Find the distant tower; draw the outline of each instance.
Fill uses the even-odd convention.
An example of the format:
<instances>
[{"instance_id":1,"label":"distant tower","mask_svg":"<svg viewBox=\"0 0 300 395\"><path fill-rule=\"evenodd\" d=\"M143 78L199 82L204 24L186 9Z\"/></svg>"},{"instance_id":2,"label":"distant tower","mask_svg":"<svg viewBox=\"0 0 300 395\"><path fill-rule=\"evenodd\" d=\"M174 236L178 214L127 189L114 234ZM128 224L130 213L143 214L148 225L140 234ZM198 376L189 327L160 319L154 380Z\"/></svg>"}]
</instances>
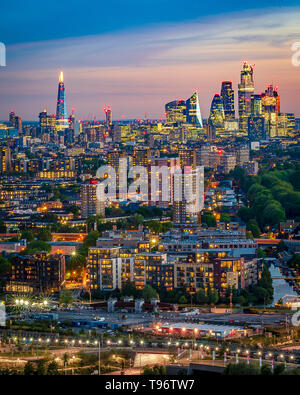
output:
<instances>
[{"instance_id":1,"label":"distant tower","mask_svg":"<svg viewBox=\"0 0 300 395\"><path fill-rule=\"evenodd\" d=\"M243 68L241 72L241 82L238 86L238 95L239 117L239 128L240 132L244 132L247 133L248 125L248 118L251 114L251 97L254 92L254 83L253 76L254 66L249 65L247 61L243 61Z\"/></svg>"},{"instance_id":2,"label":"distant tower","mask_svg":"<svg viewBox=\"0 0 300 395\"><path fill-rule=\"evenodd\" d=\"M63 73L61 70L59 78L58 93L57 103L56 118L56 130L63 130L69 127L69 124L67 112L66 98L65 94L64 77Z\"/></svg>"},{"instance_id":3,"label":"distant tower","mask_svg":"<svg viewBox=\"0 0 300 395\"><path fill-rule=\"evenodd\" d=\"M193 124L199 128L203 129L203 124L201 114L199 100L198 93L194 92L192 96L186 101L186 108L187 120L186 118L187 123Z\"/></svg>"},{"instance_id":4,"label":"distant tower","mask_svg":"<svg viewBox=\"0 0 300 395\"><path fill-rule=\"evenodd\" d=\"M111 127L112 123L112 112L111 107L109 104L108 106L104 108L105 116L105 125L109 128Z\"/></svg>"},{"instance_id":5,"label":"distant tower","mask_svg":"<svg viewBox=\"0 0 300 395\"><path fill-rule=\"evenodd\" d=\"M232 81L224 81L222 82L221 91L221 97L223 104L224 111L226 120L230 120L235 119L234 98L234 91L232 87Z\"/></svg>"}]
</instances>

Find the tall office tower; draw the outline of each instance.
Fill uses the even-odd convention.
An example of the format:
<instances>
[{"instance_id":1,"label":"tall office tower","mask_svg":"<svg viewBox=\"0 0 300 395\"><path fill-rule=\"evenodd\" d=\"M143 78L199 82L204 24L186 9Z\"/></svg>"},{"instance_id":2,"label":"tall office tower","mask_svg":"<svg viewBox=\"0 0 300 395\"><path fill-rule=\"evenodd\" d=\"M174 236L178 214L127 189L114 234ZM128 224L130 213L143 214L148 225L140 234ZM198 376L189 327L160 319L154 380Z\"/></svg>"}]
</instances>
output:
<instances>
[{"instance_id":1,"label":"tall office tower","mask_svg":"<svg viewBox=\"0 0 300 395\"><path fill-rule=\"evenodd\" d=\"M251 115L254 116L262 116L263 111L262 102L262 95L260 94L255 94L251 96Z\"/></svg>"},{"instance_id":2,"label":"tall office tower","mask_svg":"<svg viewBox=\"0 0 300 395\"><path fill-rule=\"evenodd\" d=\"M72 111L70 115L69 116L68 123L69 121L69 129L73 130L74 132L75 130L75 116L74 112L75 110L76 109L72 108Z\"/></svg>"},{"instance_id":3,"label":"tall office tower","mask_svg":"<svg viewBox=\"0 0 300 395\"><path fill-rule=\"evenodd\" d=\"M64 76L62 70L59 77L58 94L57 100L56 121L56 130L63 130L68 128L69 126L67 111L66 99L64 81Z\"/></svg>"},{"instance_id":4,"label":"tall office tower","mask_svg":"<svg viewBox=\"0 0 300 395\"><path fill-rule=\"evenodd\" d=\"M12 110L9 114L9 126L15 128L16 128L16 116L14 110Z\"/></svg>"},{"instance_id":5,"label":"tall office tower","mask_svg":"<svg viewBox=\"0 0 300 395\"><path fill-rule=\"evenodd\" d=\"M213 126L215 127L217 136L223 133L224 131L224 127L225 115L222 98L220 97L219 93L216 93L212 101L212 102L210 110L210 116L209 118Z\"/></svg>"},{"instance_id":6,"label":"tall office tower","mask_svg":"<svg viewBox=\"0 0 300 395\"><path fill-rule=\"evenodd\" d=\"M180 99L167 103L165 106L165 112L166 118L168 123L185 123L186 121L186 103L184 100Z\"/></svg>"},{"instance_id":7,"label":"tall office tower","mask_svg":"<svg viewBox=\"0 0 300 395\"><path fill-rule=\"evenodd\" d=\"M81 185L80 189L81 207L81 213L82 217L89 218L87 217L99 214L105 216L104 190L102 196L99 196L99 188L97 194L98 183L100 182L96 179L91 179Z\"/></svg>"},{"instance_id":8,"label":"tall office tower","mask_svg":"<svg viewBox=\"0 0 300 395\"><path fill-rule=\"evenodd\" d=\"M277 119L277 136L280 137L284 137L288 136L288 119L287 114L283 113L279 113Z\"/></svg>"},{"instance_id":9,"label":"tall office tower","mask_svg":"<svg viewBox=\"0 0 300 395\"><path fill-rule=\"evenodd\" d=\"M225 116L225 120L230 120L235 119L234 98L234 91L232 87L232 81L224 81L222 82L221 91L221 99L222 99Z\"/></svg>"},{"instance_id":10,"label":"tall office tower","mask_svg":"<svg viewBox=\"0 0 300 395\"><path fill-rule=\"evenodd\" d=\"M240 132L247 133L248 122L248 118L251 113L251 96L254 92L254 83L253 76L254 66L249 65L247 61L243 61L243 68L241 72L241 82L238 86L238 96L239 118L239 128Z\"/></svg>"},{"instance_id":11,"label":"tall office tower","mask_svg":"<svg viewBox=\"0 0 300 395\"><path fill-rule=\"evenodd\" d=\"M278 123L278 116L280 112L280 96L278 92L278 88L272 86L274 85L269 85L265 91L262 95L262 106L263 114L265 118L265 126L267 137L276 137L278 133L277 129Z\"/></svg>"},{"instance_id":12,"label":"tall office tower","mask_svg":"<svg viewBox=\"0 0 300 395\"><path fill-rule=\"evenodd\" d=\"M107 128L110 128L112 124L112 113L111 106L109 105L106 107L104 107L105 119L105 124Z\"/></svg>"},{"instance_id":13,"label":"tall office tower","mask_svg":"<svg viewBox=\"0 0 300 395\"><path fill-rule=\"evenodd\" d=\"M8 172L10 171L12 166L11 159L11 151L9 147L7 146L1 146L0 149L0 172L3 173Z\"/></svg>"},{"instance_id":14,"label":"tall office tower","mask_svg":"<svg viewBox=\"0 0 300 395\"><path fill-rule=\"evenodd\" d=\"M186 101L186 122L192 124L198 128L202 129L203 128L203 124L202 119L200 108L198 93L194 92L192 96Z\"/></svg>"},{"instance_id":15,"label":"tall office tower","mask_svg":"<svg viewBox=\"0 0 300 395\"><path fill-rule=\"evenodd\" d=\"M294 133L295 131L296 124L295 121L295 114L293 113L286 113L287 119L287 123L288 133Z\"/></svg>"},{"instance_id":16,"label":"tall office tower","mask_svg":"<svg viewBox=\"0 0 300 395\"><path fill-rule=\"evenodd\" d=\"M39 115L39 125L41 129L46 129L48 126L48 116L47 111L45 108Z\"/></svg>"},{"instance_id":17,"label":"tall office tower","mask_svg":"<svg viewBox=\"0 0 300 395\"><path fill-rule=\"evenodd\" d=\"M15 127L20 135L22 132L22 118L18 116L16 116L15 121L15 125L16 125Z\"/></svg>"},{"instance_id":18,"label":"tall office tower","mask_svg":"<svg viewBox=\"0 0 300 395\"><path fill-rule=\"evenodd\" d=\"M265 119L263 116L253 116L251 115L248 119L248 138L252 141L257 141L266 140Z\"/></svg>"}]
</instances>

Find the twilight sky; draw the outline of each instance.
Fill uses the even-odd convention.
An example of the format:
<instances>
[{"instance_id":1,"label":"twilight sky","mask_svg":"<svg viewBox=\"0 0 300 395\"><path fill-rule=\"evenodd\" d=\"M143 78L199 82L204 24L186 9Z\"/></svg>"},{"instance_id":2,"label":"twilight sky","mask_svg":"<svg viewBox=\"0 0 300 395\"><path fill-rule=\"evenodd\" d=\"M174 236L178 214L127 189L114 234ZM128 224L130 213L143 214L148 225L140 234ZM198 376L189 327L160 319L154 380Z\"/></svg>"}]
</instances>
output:
<instances>
[{"instance_id":1,"label":"twilight sky","mask_svg":"<svg viewBox=\"0 0 300 395\"><path fill-rule=\"evenodd\" d=\"M55 112L58 78L60 70L64 70L68 110L75 106L77 118L90 119L95 115L99 119L104 119L103 106L111 104L114 119L143 117L146 111L148 118L158 118L163 115L165 103L178 98L187 98L198 88L202 113L205 118L208 114L213 94L219 91L222 80L232 80L237 95L237 87L242 60L247 59L255 66L255 86L257 94L265 89L266 85L272 83L279 86L282 112L294 112L300 117L300 68L292 65L292 44L300 41L300 11L299 0L273 0L271 8L269 0L255 0L251 2L231 1L213 1L189 0L186 4L181 0L126 0L54 1L43 3L36 0L14 0L13 7L7 2L1 6L0 40L7 45L7 68L0 67L0 119L7 119L9 111L13 109L25 120L36 120L39 112L45 108L51 113ZM245 4L253 9L243 9Z\"/></svg>"}]
</instances>

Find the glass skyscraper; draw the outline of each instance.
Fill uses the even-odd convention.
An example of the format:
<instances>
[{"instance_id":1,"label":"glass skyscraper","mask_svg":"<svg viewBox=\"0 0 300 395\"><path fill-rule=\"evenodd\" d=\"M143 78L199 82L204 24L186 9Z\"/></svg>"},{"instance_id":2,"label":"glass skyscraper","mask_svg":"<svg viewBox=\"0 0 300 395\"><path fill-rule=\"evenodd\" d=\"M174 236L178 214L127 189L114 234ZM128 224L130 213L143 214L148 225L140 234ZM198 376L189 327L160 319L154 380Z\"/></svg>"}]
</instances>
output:
<instances>
[{"instance_id":1,"label":"glass skyscraper","mask_svg":"<svg viewBox=\"0 0 300 395\"><path fill-rule=\"evenodd\" d=\"M193 124L197 127L202 129L203 128L203 124L202 119L200 108L198 93L194 92L192 96L186 101L186 115L187 115L186 119L187 123Z\"/></svg>"},{"instance_id":2,"label":"glass skyscraper","mask_svg":"<svg viewBox=\"0 0 300 395\"><path fill-rule=\"evenodd\" d=\"M65 129L69 127L68 116L67 111L66 98L65 94L64 77L62 70L59 77L58 94L57 100L56 121L56 128L57 130L61 130Z\"/></svg>"},{"instance_id":3,"label":"glass skyscraper","mask_svg":"<svg viewBox=\"0 0 300 395\"><path fill-rule=\"evenodd\" d=\"M238 86L238 95L239 117L239 128L240 132L247 133L248 123L248 118L251 114L251 97L254 93L254 83L253 76L254 66L249 65L247 61L243 61L243 68L241 72L241 82Z\"/></svg>"},{"instance_id":4,"label":"glass skyscraper","mask_svg":"<svg viewBox=\"0 0 300 395\"><path fill-rule=\"evenodd\" d=\"M224 81L222 82L221 91L221 97L223 104L224 111L226 120L230 120L235 119L234 98L234 91L232 87L232 81Z\"/></svg>"}]
</instances>

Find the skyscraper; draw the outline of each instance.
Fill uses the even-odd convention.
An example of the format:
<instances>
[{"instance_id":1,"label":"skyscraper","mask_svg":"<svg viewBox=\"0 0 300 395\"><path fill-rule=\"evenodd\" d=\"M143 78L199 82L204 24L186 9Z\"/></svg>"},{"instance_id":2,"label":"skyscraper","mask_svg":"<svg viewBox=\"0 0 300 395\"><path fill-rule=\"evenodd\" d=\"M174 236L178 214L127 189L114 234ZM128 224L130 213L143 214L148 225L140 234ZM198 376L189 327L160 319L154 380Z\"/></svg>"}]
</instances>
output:
<instances>
[{"instance_id":1,"label":"skyscraper","mask_svg":"<svg viewBox=\"0 0 300 395\"><path fill-rule=\"evenodd\" d=\"M64 76L62 71L61 70L59 78L58 93L57 101L56 122L56 129L59 130L63 130L68 128L69 126L67 110L65 91L64 80Z\"/></svg>"},{"instance_id":2,"label":"skyscraper","mask_svg":"<svg viewBox=\"0 0 300 395\"><path fill-rule=\"evenodd\" d=\"M182 123L186 122L186 103L184 100L180 99L179 100L175 100L166 104L165 107L165 112L168 124L169 123Z\"/></svg>"},{"instance_id":3,"label":"skyscraper","mask_svg":"<svg viewBox=\"0 0 300 395\"><path fill-rule=\"evenodd\" d=\"M243 68L241 72L241 82L238 86L238 95L239 117L239 128L240 132L247 133L248 119L251 113L251 96L254 92L254 83L253 76L254 66L249 65L247 61L243 61Z\"/></svg>"},{"instance_id":4,"label":"skyscraper","mask_svg":"<svg viewBox=\"0 0 300 395\"><path fill-rule=\"evenodd\" d=\"M203 129L203 124L201 114L199 100L198 93L194 92L192 96L186 101L186 122L194 125L199 128Z\"/></svg>"},{"instance_id":5,"label":"skyscraper","mask_svg":"<svg viewBox=\"0 0 300 395\"><path fill-rule=\"evenodd\" d=\"M110 128L112 124L112 112L111 107L109 104L108 106L104 108L105 116L105 123L106 127Z\"/></svg>"},{"instance_id":6,"label":"skyscraper","mask_svg":"<svg viewBox=\"0 0 300 395\"><path fill-rule=\"evenodd\" d=\"M219 93L216 93L212 101L210 112L210 116L209 118L211 122L211 124L215 127L215 131L216 135L221 135L224 131L224 127L225 115L222 98L220 97Z\"/></svg>"},{"instance_id":7,"label":"skyscraper","mask_svg":"<svg viewBox=\"0 0 300 395\"><path fill-rule=\"evenodd\" d=\"M225 119L228 120L235 119L234 98L234 91L232 87L232 81L224 81L222 82L221 91L221 99L222 99L225 116Z\"/></svg>"}]
</instances>

